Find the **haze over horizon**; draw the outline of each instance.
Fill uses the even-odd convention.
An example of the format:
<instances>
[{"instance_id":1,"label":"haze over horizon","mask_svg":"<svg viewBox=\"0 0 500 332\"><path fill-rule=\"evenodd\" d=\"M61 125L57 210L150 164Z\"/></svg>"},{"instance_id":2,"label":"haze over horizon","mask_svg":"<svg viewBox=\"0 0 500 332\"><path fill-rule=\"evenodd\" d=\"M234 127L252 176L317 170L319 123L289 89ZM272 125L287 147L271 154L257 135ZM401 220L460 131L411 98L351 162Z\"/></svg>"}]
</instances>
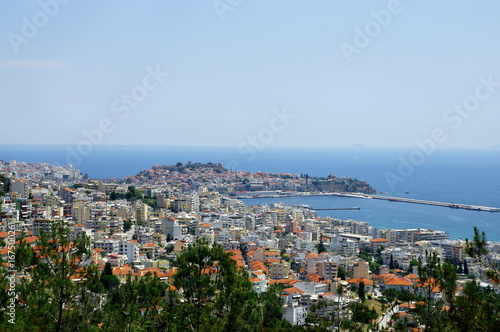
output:
<instances>
[{"instance_id":1,"label":"haze over horizon","mask_svg":"<svg viewBox=\"0 0 500 332\"><path fill-rule=\"evenodd\" d=\"M500 22L497 18L500 4L463 1L343 1L339 2L241 1L216 0L199 3L169 1L121 2L42 0L37 2L21 1L0 3L0 107L2 111L2 144L52 144L77 145L87 140L95 147L106 145L137 145L236 147L396 147L411 148L430 141L438 148L487 148L499 146L500 100Z\"/></svg>"}]
</instances>

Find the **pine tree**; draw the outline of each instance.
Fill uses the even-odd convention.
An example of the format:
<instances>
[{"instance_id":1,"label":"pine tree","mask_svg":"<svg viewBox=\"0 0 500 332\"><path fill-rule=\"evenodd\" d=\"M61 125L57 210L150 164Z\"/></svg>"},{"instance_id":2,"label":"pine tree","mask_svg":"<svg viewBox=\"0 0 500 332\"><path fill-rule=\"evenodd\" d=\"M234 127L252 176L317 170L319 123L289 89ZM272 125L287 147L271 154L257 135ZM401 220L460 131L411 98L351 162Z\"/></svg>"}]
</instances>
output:
<instances>
[{"instance_id":1,"label":"pine tree","mask_svg":"<svg viewBox=\"0 0 500 332\"><path fill-rule=\"evenodd\" d=\"M476 261L483 267L486 277L497 284L500 284L500 264L493 261L490 256L487 247L487 242L485 232L480 232L478 228L474 226L474 237L472 242L466 239L466 246L465 251L467 255L471 257Z\"/></svg>"},{"instance_id":2,"label":"pine tree","mask_svg":"<svg viewBox=\"0 0 500 332\"><path fill-rule=\"evenodd\" d=\"M161 283L159 279L156 275L147 275L147 276L136 278L128 277L125 282L117 288L110 291L109 299L104 309L103 328L108 331L126 331L149 330L156 331L161 329L168 325L168 321L172 319L171 312L166 310L165 295L165 284Z\"/></svg>"},{"instance_id":3,"label":"pine tree","mask_svg":"<svg viewBox=\"0 0 500 332\"><path fill-rule=\"evenodd\" d=\"M178 328L199 331L212 330L216 327L222 331L259 330L263 326L281 326L281 315L282 305L281 300L273 289L260 297L254 292L248 278L247 272L243 269L237 267L235 261L219 245L211 246L206 242L199 240L182 251L176 261L177 271L174 277L173 285L178 291L171 293L175 307L177 321L185 325Z\"/></svg>"},{"instance_id":4,"label":"pine tree","mask_svg":"<svg viewBox=\"0 0 500 332\"><path fill-rule=\"evenodd\" d=\"M42 232L35 251L23 241L16 250L16 269L28 277L21 279L18 292L19 300L24 304L16 309L18 321L15 329L35 331L40 329L56 331L62 331L79 329L93 319L99 312L95 310L100 302L100 289L99 276L96 266L90 262L90 243L87 237L79 237L70 242L67 227L61 223L53 224L51 232Z\"/></svg>"},{"instance_id":5,"label":"pine tree","mask_svg":"<svg viewBox=\"0 0 500 332\"><path fill-rule=\"evenodd\" d=\"M457 279L456 266L448 262L442 263L435 252L431 253L426 252L425 265L419 260L418 272L420 285L419 290L420 294L424 299L416 309L417 319L424 327L424 331L431 331L445 324L446 320L446 314L443 314L443 306L445 302L453 306L455 302L456 281ZM433 298L432 291L438 287L444 296L443 298Z\"/></svg>"}]
</instances>

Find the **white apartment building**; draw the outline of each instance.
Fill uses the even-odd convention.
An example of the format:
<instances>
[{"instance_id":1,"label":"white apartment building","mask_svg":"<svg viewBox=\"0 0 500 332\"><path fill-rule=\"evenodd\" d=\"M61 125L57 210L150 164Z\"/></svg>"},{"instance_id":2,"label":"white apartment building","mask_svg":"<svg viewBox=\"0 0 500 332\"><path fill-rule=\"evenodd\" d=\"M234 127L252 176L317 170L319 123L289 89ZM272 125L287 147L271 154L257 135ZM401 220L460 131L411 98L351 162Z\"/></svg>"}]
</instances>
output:
<instances>
[{"instance_id":1,"label":"white apartment building","mask_svg":"<svg viewBox=\"0 0 500 332\"><path fill-rule=\"evenodd\" d=\"M127 258L127 263L129 264L138 259L139 255L139 246L137 245L137 241L133 240L129 240L131 241L123 241L119 243L118 253L121 255L125 255Z\"/></svg>"},{"instance_id":2,"label":"white apartment building","mask_svg":"<svg viewBox=\"0 0 500 332\"><path fill-rule=\"evenodd\" d=\"M119 253L120 241L114 239L108 238L107 238L100 240L96 240L94 243L94 247L100 249L104 250L107 254L115 254Z\"/></svg>"}]
</instances>

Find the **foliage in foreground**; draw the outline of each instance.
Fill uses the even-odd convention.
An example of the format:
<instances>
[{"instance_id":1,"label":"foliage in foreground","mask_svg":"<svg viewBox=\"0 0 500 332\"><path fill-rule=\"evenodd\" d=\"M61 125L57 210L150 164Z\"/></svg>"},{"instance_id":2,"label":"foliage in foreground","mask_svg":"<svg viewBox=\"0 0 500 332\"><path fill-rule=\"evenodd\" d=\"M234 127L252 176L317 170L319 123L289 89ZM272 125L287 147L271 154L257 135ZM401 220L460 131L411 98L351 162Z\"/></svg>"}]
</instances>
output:
<instances>
[{"instance_id":1,"label":"foliage in foreground","mask_svg":"<svg viewBox=\"0 0 500 332\"><path fill-rule=\"evenodd\" d=\"M15 251L15 270L22 276L15 290L17 295L15 325L8 322L10 318L5 310L0 310L0 331L247 331L324 331L340 325L340 330L348 331L376 329L371 323L378 317L375 311L362 303L333 309L339 313L338 319L328 315L321 303L311 309L307 326L301 327L292 326L281 319L283 305L279 295L282 289L273 286L268 292L259 295L252 290L246 271L239 269L229 255L219 246L210 246L206 243L199 241L189 246L178 258L175 264L179 270L170 287L154 275L139 278L129 277L122 284L113 276L109 264L101 273L92 262L90 244L85 237L69 241L67 230L63 225L57 225L52 231L41 235L37 246L33 248L22 241ZM423 288L415 297L420 303L414 313L416 324L426 331L500 331L500 296L492 292L483 292L473 280L467 282L461 295L455 296L456 267L446 262L440 262L435 255L427 255L425 262L419 262L419 272ZM498 266L489 257L484 234L475 229L474 241L467 242L466 253L482 264L489 279L496 281L499 275ZM10 300L8 278L10 274L4 267L0 267L0 305L5 309ZM399 297L406 299L409 294L392 294L385 292L390 304ZM433 298L430 291L438 286L445 295L441 298ZM406 330L409 326L406 321L401 321L393 326L397 330Z\"/></svg>"}]
</instances>

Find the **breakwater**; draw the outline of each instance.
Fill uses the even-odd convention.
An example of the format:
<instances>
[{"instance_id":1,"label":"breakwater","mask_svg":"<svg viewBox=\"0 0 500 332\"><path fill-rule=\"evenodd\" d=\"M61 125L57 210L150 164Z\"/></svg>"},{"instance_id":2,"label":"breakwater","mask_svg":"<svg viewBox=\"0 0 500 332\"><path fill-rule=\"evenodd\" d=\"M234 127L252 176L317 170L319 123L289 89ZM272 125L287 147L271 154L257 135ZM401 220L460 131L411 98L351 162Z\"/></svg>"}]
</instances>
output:
<instances>
[{"instance_id":1,"label":"breakwater","mask_svg":"<svg viewBox=\"0 0 500 332\"><path fill-rule=\"evenodd\" d=\"M357 207L353 207L339 208L311 208L311 209L319 211L324 210L359 210L361 209L358 205Z\"/></svg>"},{"instance_id":2,"label":"breakwater","mask_svg":"<svg viewBox=\"0 0 500 332\"><path fill-rule=\"evenodd\" d=\"M417 204L432 205L436 206L447 207L457 209L463 209L475 211L500 212L500 208L474 205L442 202L423 200L406 198L367 194L338 193L334 193L333 195L348 197L370 199L375 199L386 200L394 202L400 202Z\"/></svg>"}]
</instances>

